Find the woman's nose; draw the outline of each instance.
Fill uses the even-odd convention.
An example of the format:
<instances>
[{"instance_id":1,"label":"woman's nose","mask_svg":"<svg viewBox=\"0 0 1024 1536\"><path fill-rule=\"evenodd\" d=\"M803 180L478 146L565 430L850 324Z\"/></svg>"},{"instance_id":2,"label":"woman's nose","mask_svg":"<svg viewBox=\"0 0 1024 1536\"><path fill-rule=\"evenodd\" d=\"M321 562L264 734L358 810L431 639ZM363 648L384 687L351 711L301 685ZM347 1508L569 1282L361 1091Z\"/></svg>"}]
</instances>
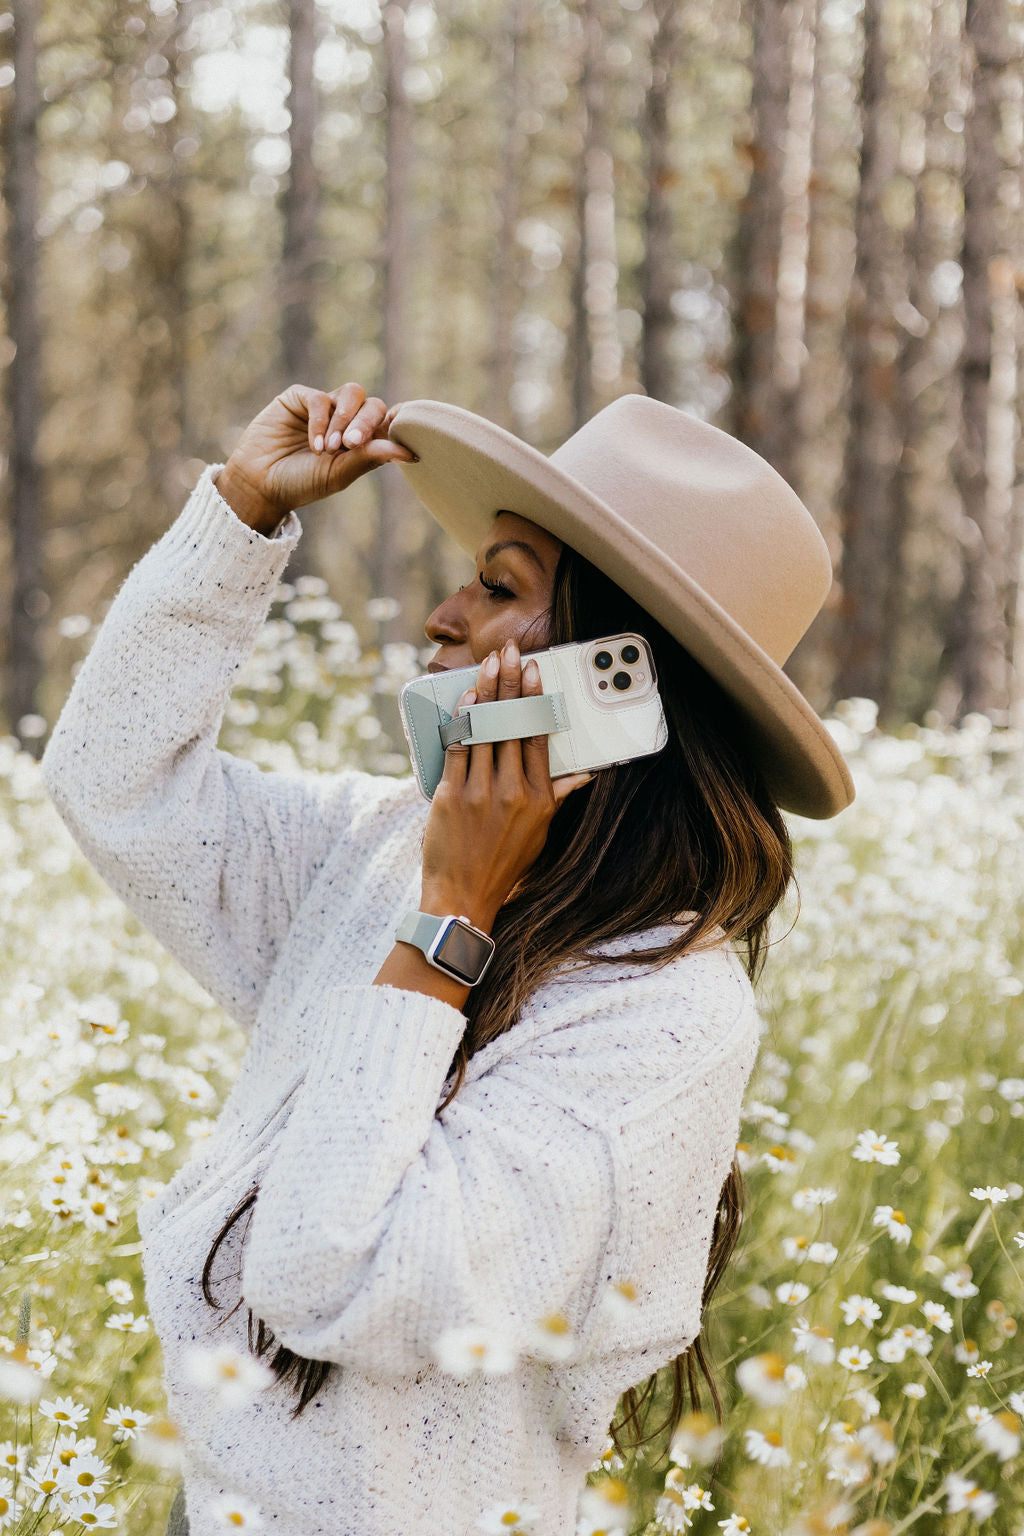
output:
<instances>
[{"instance_id":1,"label":"woman's nose","mask_svg":"<svg viewBox=\"0 0 1024 1536\"><path fill-rule=\"evenodd\" d=\"M435 609L425 622L424 630L429 640L436 644L446 639L457 643L465 627L458 614L455 603L456 594Z\"/></svg>"}]
</instances>

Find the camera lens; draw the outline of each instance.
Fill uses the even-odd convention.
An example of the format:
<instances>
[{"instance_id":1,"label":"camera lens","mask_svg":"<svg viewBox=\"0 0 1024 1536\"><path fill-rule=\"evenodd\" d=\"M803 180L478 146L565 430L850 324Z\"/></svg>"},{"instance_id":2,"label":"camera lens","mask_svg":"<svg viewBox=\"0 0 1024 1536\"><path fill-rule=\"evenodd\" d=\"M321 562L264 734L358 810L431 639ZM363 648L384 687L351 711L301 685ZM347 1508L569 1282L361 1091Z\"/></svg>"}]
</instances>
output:
<instances>
[{"instance_id":1,"label":"camera lens","mask_svg":"<svg viewBox=\"0 0 1024 1536\"><path fill-rule=\"evenodd\" d=\"M617 672L613 675L612 682L614 687L620 691L624 691L630 687L632 680L630 674L626 672Z\"/></svg>"},{"instance_id":2,"label":"camera lens","mask_svg":"<svg viewBox=\"0 0 1024 1536\"><path fill-rule=\"evenodd\" d=\"M614 659L610 652L601 649L593 658L595 666L602 670L606 670L612 666Z\"/></svg>"},{"instance_id":3,"label":"camera lens","mask_svg":"<svg viewBox=\"0 0 1024 1536\"><path fill-rule=\"evenodd\" d=\"M632 644L625 645L620 653L620 661L625 664L633 664L639 660L640 654L639 648Z\"/></svg>"}]
</instances>

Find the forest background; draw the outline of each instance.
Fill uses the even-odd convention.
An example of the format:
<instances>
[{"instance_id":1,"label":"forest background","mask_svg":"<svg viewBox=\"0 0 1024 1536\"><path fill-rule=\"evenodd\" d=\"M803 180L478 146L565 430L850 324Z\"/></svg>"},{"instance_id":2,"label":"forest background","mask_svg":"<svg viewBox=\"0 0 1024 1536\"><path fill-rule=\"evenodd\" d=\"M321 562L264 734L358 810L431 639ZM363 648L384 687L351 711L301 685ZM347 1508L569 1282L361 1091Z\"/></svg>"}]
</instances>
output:
<instances>
[{"instance_id":1,"label":"forest background","mask_svg":"<svg viewBox=\"0 0 1024 1536\"><path fill-rule=\"evenodd\" d=\"M0 356L5 378L0 666L7 727L37 754L71 683L81 632L99 618L130 567L173 520L204 463L225 459L249 418L293 380L331 389L352 377L388 401L437 396L488 415L546 452L619 393L642 390L742 436L796 486L827 537L838 577L828 604L788 667L819 711L846 697L873 698L885 725L955 723L974 711L1014 726L1024 713L1020 364L1023 335L1024 8L1014 0L564 0L320 0L148 0L22 0L0 18L5 274ZM388 466L351 488L342 503L303 510L304 537L288 572L323 577L365 646L424 645L423 617L466 576L465 562ZM387 738L400 747L393 699L382 699Z\"/></svg>"}]
</instances>

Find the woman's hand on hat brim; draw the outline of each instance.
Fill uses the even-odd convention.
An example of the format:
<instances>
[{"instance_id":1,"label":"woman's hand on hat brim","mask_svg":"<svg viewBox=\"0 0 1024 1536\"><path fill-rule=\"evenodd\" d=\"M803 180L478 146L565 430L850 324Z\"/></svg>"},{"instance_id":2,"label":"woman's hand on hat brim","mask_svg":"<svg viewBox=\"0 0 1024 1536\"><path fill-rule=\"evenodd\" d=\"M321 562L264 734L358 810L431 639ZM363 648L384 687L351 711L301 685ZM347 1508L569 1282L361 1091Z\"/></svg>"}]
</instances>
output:
<instances>
[{"instance_id":1,"label":"woman's hand on hat brim","mask_svg":"<svg viewBox=\"0 0 1024 1536\"><path fill-rule=\"evenodd\" d=\"M478 926L489 928L502 905L544 848L552 818L567 796L594 776L588 773L551 778L547 734L491 743L457 744L446 749L444 770L433 796L423 841L422 908L467 916ZM544 692L538 667L528 659L525 669L514 643L499 654L499 673L489 676L486 661L479 670L475 691L463 694L457 707Z\"/></svg>"},{"instance_id":2,"label":"woman's hand on hat brim","mask_svg":"<svg viewBox=\"0 0 1024 1536\"><path fill-rule=\"evenodd\" d=\"M218 478L218 486L237 487L250 510L254 505L278 517L343 490L368 471L386 462L415 462L415 454L387 435L397 407L388 408L378 397L368 397L361 385L349 382L329 392L294 383L276 397L248 425Z\"/></svg>"}]
</instances>

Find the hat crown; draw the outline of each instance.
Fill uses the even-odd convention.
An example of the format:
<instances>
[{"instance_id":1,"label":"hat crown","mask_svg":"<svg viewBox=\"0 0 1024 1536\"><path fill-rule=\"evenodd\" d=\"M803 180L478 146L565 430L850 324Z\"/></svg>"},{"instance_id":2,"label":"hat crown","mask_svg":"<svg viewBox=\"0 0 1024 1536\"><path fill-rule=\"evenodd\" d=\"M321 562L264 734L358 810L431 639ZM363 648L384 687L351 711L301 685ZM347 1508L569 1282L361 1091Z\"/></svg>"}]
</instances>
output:
<instances>
[{"instance_id":1,"label":"hat crown","mask_svg":"<svg viewBox=\"0 0 1024 1536\"><path fill-rule=\"evenodd\" d=\"M549 461L613 510L639 540L646 540L685 572L781 667L824 604L833 578L827 546L811 515L786 481L751 448L719 429L648 396L623 395L601 410L549 456ZM578 552L591 559L583 538L576 537Z\"/></svg>"}]
</instances>

